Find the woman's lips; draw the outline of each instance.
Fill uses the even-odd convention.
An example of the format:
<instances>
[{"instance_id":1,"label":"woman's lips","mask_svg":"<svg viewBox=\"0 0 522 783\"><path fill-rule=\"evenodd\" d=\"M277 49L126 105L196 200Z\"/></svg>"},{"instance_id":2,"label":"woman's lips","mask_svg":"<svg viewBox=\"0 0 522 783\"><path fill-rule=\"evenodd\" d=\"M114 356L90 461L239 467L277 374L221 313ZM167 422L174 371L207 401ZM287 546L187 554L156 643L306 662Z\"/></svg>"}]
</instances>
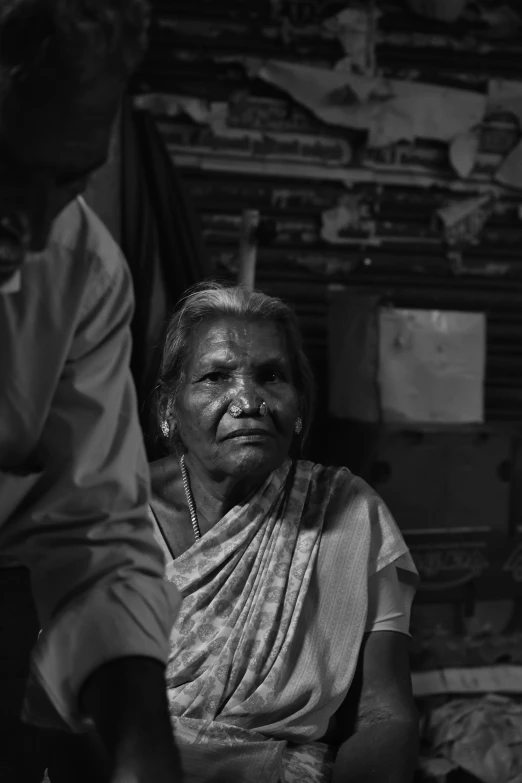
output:
<instances>
[{"instance_id":1,"label":"woman's lips","mask_svg":"<svg viewBox=\"0 0 522 783\"><path fill-rule=\"evenodd\" d=\"M224 440L240 438L248 439L257 440L268 437L272 437L272 433L267 430L258 428L243 428L234 431L225 436Z\"/></svg>"}]
</instances>

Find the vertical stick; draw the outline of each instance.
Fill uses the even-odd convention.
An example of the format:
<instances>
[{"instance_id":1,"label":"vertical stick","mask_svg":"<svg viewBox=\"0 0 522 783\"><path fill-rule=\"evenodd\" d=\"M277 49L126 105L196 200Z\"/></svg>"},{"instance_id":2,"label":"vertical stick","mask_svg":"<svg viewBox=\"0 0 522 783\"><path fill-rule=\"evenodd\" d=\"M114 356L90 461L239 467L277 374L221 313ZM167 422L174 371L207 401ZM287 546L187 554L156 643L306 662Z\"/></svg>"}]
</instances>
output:
<instances>
[{"instance_id":1,"label":"vertical stick","mask_svg":"<svg viewBox=\"0 0 522 783\"><path fill-rule=\"evenodd\" d=\"M260 214L258 210L244 210L242 214L242 220L240 236L239 257L239 266L238 283L249 291L253 290L255 286L255 278L257 255L257 239L256 234L260 219Z\"/></svg>"}]
</instances>

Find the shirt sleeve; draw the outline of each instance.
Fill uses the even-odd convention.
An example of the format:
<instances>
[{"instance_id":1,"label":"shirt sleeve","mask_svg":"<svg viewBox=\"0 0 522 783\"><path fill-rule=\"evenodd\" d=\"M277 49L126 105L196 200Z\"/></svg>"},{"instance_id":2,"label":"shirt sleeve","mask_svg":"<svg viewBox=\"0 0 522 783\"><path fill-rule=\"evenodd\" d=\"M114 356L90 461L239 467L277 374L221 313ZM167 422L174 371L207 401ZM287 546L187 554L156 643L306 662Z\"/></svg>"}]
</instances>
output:
<instances>
[{"instance_id":1,"label":"shirt sleeve","mask_svg":"<svg viewBox=\"0 0 522 783\"><path fill-rule=\"evenodd\" d=\"M164 560L148 517L149 479L129 364L131 348L130 327L133 305L130 275L123 259L110 270L93 256L93 272L70 348L41 437L40 450L43 475L15 515L1 530L1 550L20 559L31 571L34 596L42 628L34 656L32 680L45 691L45 699L27 700L25 718L42 725L57 725L53 713L72 728L82 726L82 716L78 713L77 694L88 676L104 663L119 657L144 656L167 662L168 638L181 601L175 587L164 580ZM42 703L52 702L48 714Z\"/></svg>"},{"instance_id":2,"label":"shirt sleeve","mask_svg":"<svg viewBox=\"0 0 522 783\"><path fill-rule=\"evenodd\" d=\"M361 479L356 476L355 483L361 495L366 498L370 528L370 542L368 576L368 608L365 632L389 630L409 634L409 628L411 608L419 583L419 576L409 549L389 509L380 496Z\"/></svg>"},{"instance_id":3,"label":"shirt sleeve","mask_svg":"<svg viewBox=\"0 0 522 783\"><path fill-rule=\"evenodd\" d=\"M409 631L411 608L415 592L415 586L411 579L405 578L405 569L401 568L401 557L398 560L389 564L370 576L368 580L368 611L365 632L386 631L393 631L409 635Z\"/></svg>"}]
</instances>

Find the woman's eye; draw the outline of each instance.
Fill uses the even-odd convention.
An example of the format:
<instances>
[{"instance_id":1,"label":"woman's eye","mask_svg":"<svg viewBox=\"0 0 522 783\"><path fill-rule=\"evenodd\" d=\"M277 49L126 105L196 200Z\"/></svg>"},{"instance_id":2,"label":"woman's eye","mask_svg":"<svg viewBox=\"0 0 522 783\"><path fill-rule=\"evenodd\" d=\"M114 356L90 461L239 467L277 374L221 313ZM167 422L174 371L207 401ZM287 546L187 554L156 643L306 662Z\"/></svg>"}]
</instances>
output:
<instances>
[{"instance_id":1,"label":"woman's eye","mask_svg":"<svg viewBox=\"0 0 522 783\"><path fill-rule=\"evenodd\" d=\"M264 383L276 383L280 382L284 380L282 375L280 372L272 370L267 370L261 374L261 381Z\"/></svg>"},{"instance_id":2,"label":"woman's eye","mask_svg":"<svg viewBox=\"0 0 522 783\"><path fill-rule=\"evenodd\" d=\"M212 383L217 383L226 379L226 377L225 373L219 371L209 372L206 376L205 374L204 380L208 380Z\"/></svg>"}]
</instances>

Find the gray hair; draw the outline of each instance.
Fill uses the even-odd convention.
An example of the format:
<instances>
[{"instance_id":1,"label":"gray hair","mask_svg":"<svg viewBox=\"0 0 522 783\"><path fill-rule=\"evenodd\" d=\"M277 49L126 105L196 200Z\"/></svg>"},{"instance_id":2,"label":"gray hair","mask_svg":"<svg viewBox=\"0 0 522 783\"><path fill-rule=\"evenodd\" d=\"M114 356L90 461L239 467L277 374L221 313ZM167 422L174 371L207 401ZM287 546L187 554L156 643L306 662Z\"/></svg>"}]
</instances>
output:
<instances>
[{"instance_id":1,"label":"gray hair","mask_svg":"<svg viewBox=\"0 0 522 783\"><path fill-rule=\"evenodd\" d=\"M43 72L56 76L61 84L77 85L86 82L95 74L111 68L126 77L134 70L145 52L149 17L148 0L0 0L0 94L5 97L18 83L22 84Z\"/></svg>"},{"instance_id":2,"label":"gray hair","mask_svg":"<svg viewBox=\"0 0 522 783\"><path fill-rule=\"evenodd\" d=\"M222 316L229 316L252 321L267 321L277 325L284 335L292 372L292 379L300 398L300 414L303 420L301 443L305 442L312 422L315 399L315 382L312 370L304 351L300 329L295 314L291 308L279 298L269 296L258 291L250 292L241 287L207 281L190 288L177 306L168 324L156 392L155 412L158 426L162 424L170 407L175 408L177 395L184 381L186 365L192 346L191 338L197 326L203 322Z\"/></svg>"}]
</instances>

